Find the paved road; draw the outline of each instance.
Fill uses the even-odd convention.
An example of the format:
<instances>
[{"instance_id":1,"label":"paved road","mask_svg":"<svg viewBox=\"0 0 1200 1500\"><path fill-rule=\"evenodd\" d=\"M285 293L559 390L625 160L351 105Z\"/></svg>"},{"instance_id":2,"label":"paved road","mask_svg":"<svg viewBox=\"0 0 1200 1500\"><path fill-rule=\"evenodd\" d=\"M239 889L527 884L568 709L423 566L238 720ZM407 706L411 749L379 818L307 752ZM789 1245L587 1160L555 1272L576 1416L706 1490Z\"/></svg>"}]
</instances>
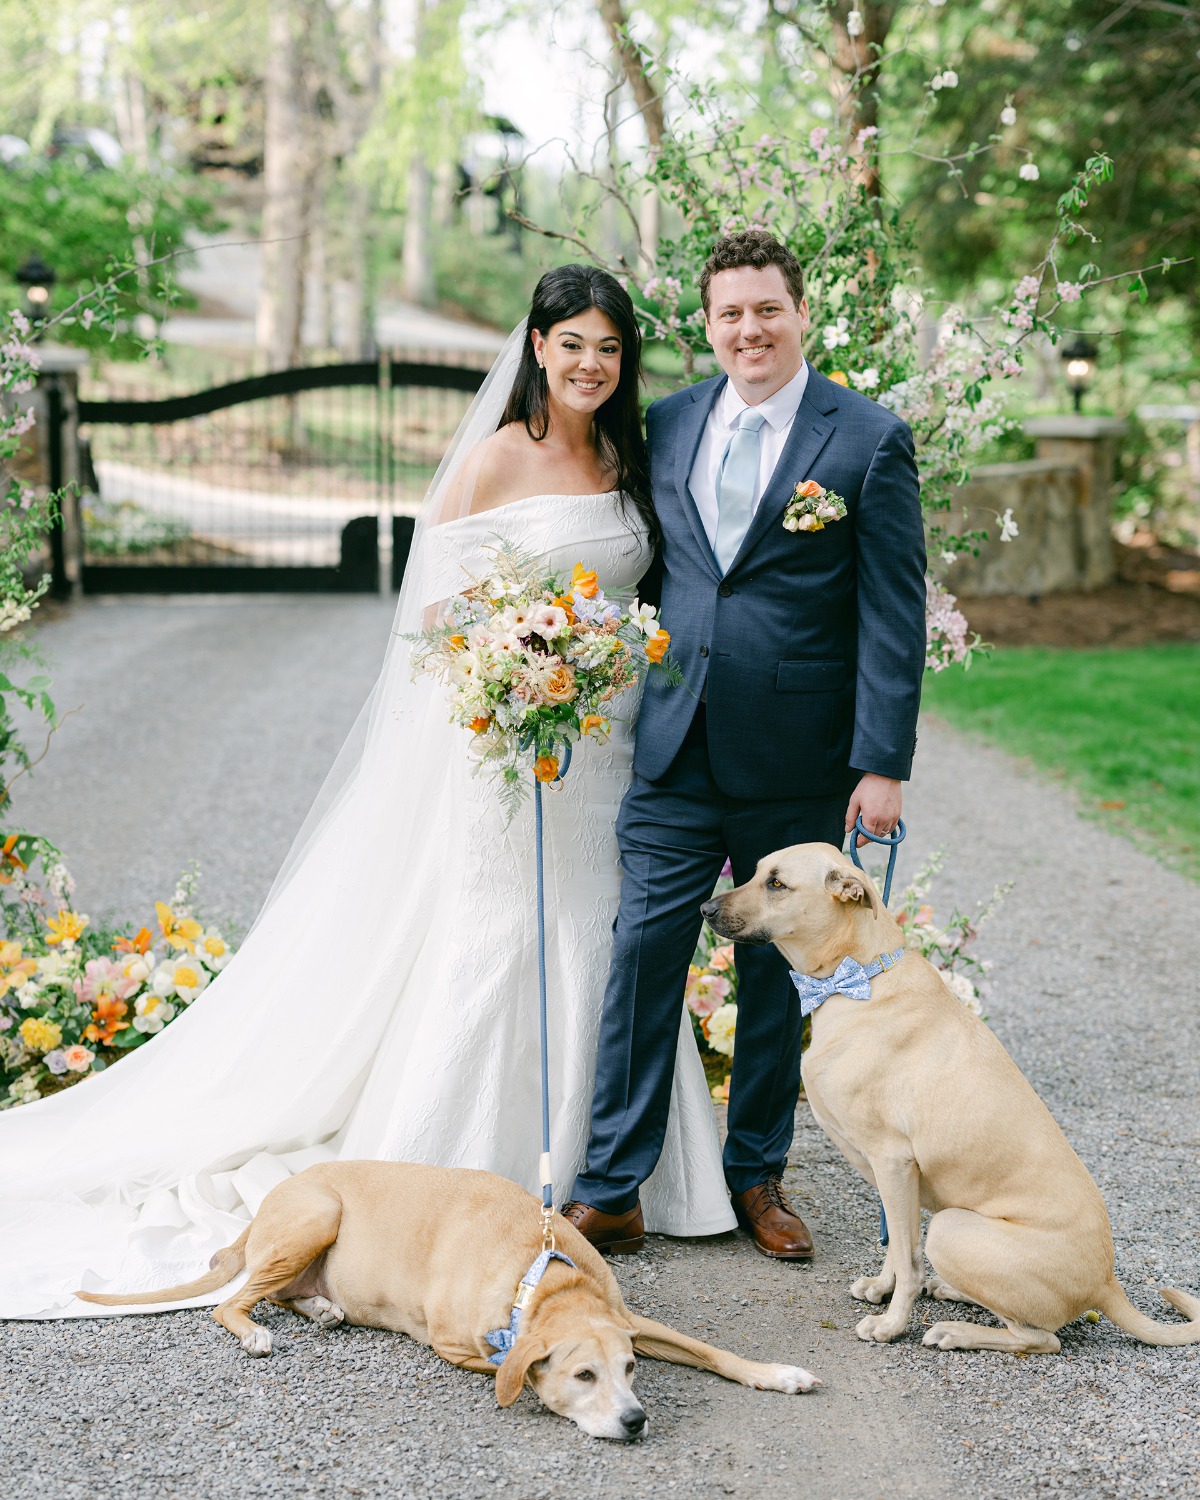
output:
<instances>
[{"instance_id":1,"label":"paved road","mask_svg":"<svg viewBox=\"0 0 1200 1500\"><path fill-rule=\"evenodd\" d=\"M0 1336L0 1453L26 1493L49 1497L454 1496L637 1497L674 1493L841 1500L1068 1495L1082 1499L1180 1495L1200 1485L1200 1350L1148 1350L1104 1323L1067 1328L1058 1359L933 1353L912 1337L885 1350L858 1343L847 1283L873 1263L873 1199L800 1108L788 1184L816 1234L819 1256L810 1268L767 1263L738 1235L696 1244L658 1238L617 1269L632 1305L737 1349L807 1364L827 1384L805 1399L748 1392L693 1372L641 1362L638 1383L653 1421L649 1440L628 1450L590 1441L526 1397L500 1413L485 1380L453 1371L403 1338L359 1329L322 1334L279 1310L268 1311L279 1353L252 1363L202 1311L100 1324L7 1325ZM949 855L936 898L968 908L1004 879L1017 885L980 944L996 963L987 1004L992 1025L1050 1105L1108 1197L1125 1285L1137 1305L1161 1318L1155 1285L1200 1289L1200 1197L1197 1193L1200 938L1195 887L1076 815L1062 794L999 755L926 724L906 814L912 831L904 869L940 845ZM99 603L77 606L41 630L63 705L88 700L17 803L23 821L56 835L71 854L83 909L143 913L191 856L201 860L210 912L248 921L372 679L391 616L380 600L331 598ZM939 1315L920 1302L918 1321Z\"/></svg>"}]
</instances>

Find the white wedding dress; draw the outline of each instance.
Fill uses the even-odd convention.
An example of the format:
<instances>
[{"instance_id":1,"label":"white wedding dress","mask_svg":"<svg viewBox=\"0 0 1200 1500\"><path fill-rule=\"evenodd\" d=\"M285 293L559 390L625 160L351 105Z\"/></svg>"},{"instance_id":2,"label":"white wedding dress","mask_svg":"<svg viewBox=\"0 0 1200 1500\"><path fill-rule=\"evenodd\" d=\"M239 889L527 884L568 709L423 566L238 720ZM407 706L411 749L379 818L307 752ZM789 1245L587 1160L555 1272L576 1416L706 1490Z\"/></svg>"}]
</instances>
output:
<instances>
[{"instance_id":1,"label":"white wedding dress","mask_svg":"<svg viewBox=\"0 0 1200 1500\"><path fill-rule=\"evenodd\" d=\"M467 733L448 723L443 688L427 680L411 683L402 644L384 667L362 756L288 868L235 960L183 1016L119 1065L55 1096L0 1114L0 1316L34 1318L119 1314L76 1300L72 1290L139 1290L181 1283L203 1273L213 1252L236 1238L271 1186L316 1160L374 1158L485 1168L538 1192L540 1129L533 813L530 801L506 824L488 777L471 775ZM585 1153L601 1007L620 885L614 821L631 772L631 726L617 721L607 745L581 744L562 786L544 793L552 1131L556 1203L567 1195ZM480 570L497 533L568 573L577 561L597 570L605 590L632 589L648 563L648 547L611 495L532 497L425 529L419 586L429 602L455 593L465 568ZM674 1096L663 1157L641 1194L649 1231L705 1236L733 1227L709 1093L681 998Z\"/></svg>"}]
</instances>

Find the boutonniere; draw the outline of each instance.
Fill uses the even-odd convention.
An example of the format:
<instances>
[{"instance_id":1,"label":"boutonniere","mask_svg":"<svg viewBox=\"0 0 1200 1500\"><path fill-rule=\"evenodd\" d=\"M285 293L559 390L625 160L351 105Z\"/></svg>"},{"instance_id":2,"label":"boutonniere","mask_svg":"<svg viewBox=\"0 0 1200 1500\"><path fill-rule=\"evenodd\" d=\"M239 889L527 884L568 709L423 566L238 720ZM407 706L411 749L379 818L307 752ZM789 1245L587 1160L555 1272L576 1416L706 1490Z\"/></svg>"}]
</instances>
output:
<instances>
[{"instance_id":1,"label":"boutonniere","mask_svg":"<svg viewBox=\"0 0 1200 1500\"><path fill-rule=\"evenodd\" d=\"M786 507L782 525L791 532L814 532L823 529L826 524L846 517L847 507L843 498L813 480L808 480L796 486L793 497Z\"/></svg>"}]
</instances>

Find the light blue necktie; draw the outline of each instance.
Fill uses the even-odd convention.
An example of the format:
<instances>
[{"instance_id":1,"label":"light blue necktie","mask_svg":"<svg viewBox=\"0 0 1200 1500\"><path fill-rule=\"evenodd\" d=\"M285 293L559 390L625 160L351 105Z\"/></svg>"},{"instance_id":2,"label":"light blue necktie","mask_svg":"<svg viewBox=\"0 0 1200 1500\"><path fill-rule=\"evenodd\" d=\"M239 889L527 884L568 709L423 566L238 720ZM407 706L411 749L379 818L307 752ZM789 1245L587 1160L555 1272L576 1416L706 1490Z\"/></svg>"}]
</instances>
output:
<instances>
[{"instance_id":1,"label":"light blue necktie","mask_svg":"<svg viewBox=\"0 0 1200 1500\"><path fill-rule=\"evenodd\" d=\"M759 466L759 431L766 418L762 412L748 407L741 415L738 427L727 448L717 483L718 517L714 554L723 573L727 571L738 552L752 519L754 495Z\"/></svg>"}]
</instances>

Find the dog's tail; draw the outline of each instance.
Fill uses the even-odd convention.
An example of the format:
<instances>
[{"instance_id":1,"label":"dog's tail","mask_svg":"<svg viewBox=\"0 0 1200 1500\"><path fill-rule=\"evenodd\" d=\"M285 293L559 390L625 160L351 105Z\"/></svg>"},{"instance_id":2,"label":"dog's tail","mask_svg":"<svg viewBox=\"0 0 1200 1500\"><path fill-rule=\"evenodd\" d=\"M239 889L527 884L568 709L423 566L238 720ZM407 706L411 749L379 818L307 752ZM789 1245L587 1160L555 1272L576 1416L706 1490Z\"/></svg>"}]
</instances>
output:
<instances>
[{"instance_id":1,"label":"dog's tail","mask_svg":"<svg viewBox=\"0 0 1200 1500\"><path fill-rule=\"evenodd\" d=\"M1120 1328L1146 1344L1158 1346L1181 1346L1200 1343L1200 1299L1177 1289L1160 1288L1160 1295L1190 1321L1182 1324L1159 1323L1134 1308L1114 1276L1109 1282L1102 1297L1097 1303L1098 1309Z\"/></svg>"},{"instance_id":2,"label":"dog's tail","mask_svg":"<svg viewBox=\"0 0 1200 1500\"><path fill-rule=\"evenodd\" d=\"M237 1241L232 1245L216 1252L211 1259L209 1272L189 1283L153 1292L118 1294L104 1294L78 1291L74 1294L82 1301L109 1306L154 1304L180 1300L217 1290L234 1278L246 1265L245 1249L251 1226L247 1226Z\"/></svg>"}]
</instances>

